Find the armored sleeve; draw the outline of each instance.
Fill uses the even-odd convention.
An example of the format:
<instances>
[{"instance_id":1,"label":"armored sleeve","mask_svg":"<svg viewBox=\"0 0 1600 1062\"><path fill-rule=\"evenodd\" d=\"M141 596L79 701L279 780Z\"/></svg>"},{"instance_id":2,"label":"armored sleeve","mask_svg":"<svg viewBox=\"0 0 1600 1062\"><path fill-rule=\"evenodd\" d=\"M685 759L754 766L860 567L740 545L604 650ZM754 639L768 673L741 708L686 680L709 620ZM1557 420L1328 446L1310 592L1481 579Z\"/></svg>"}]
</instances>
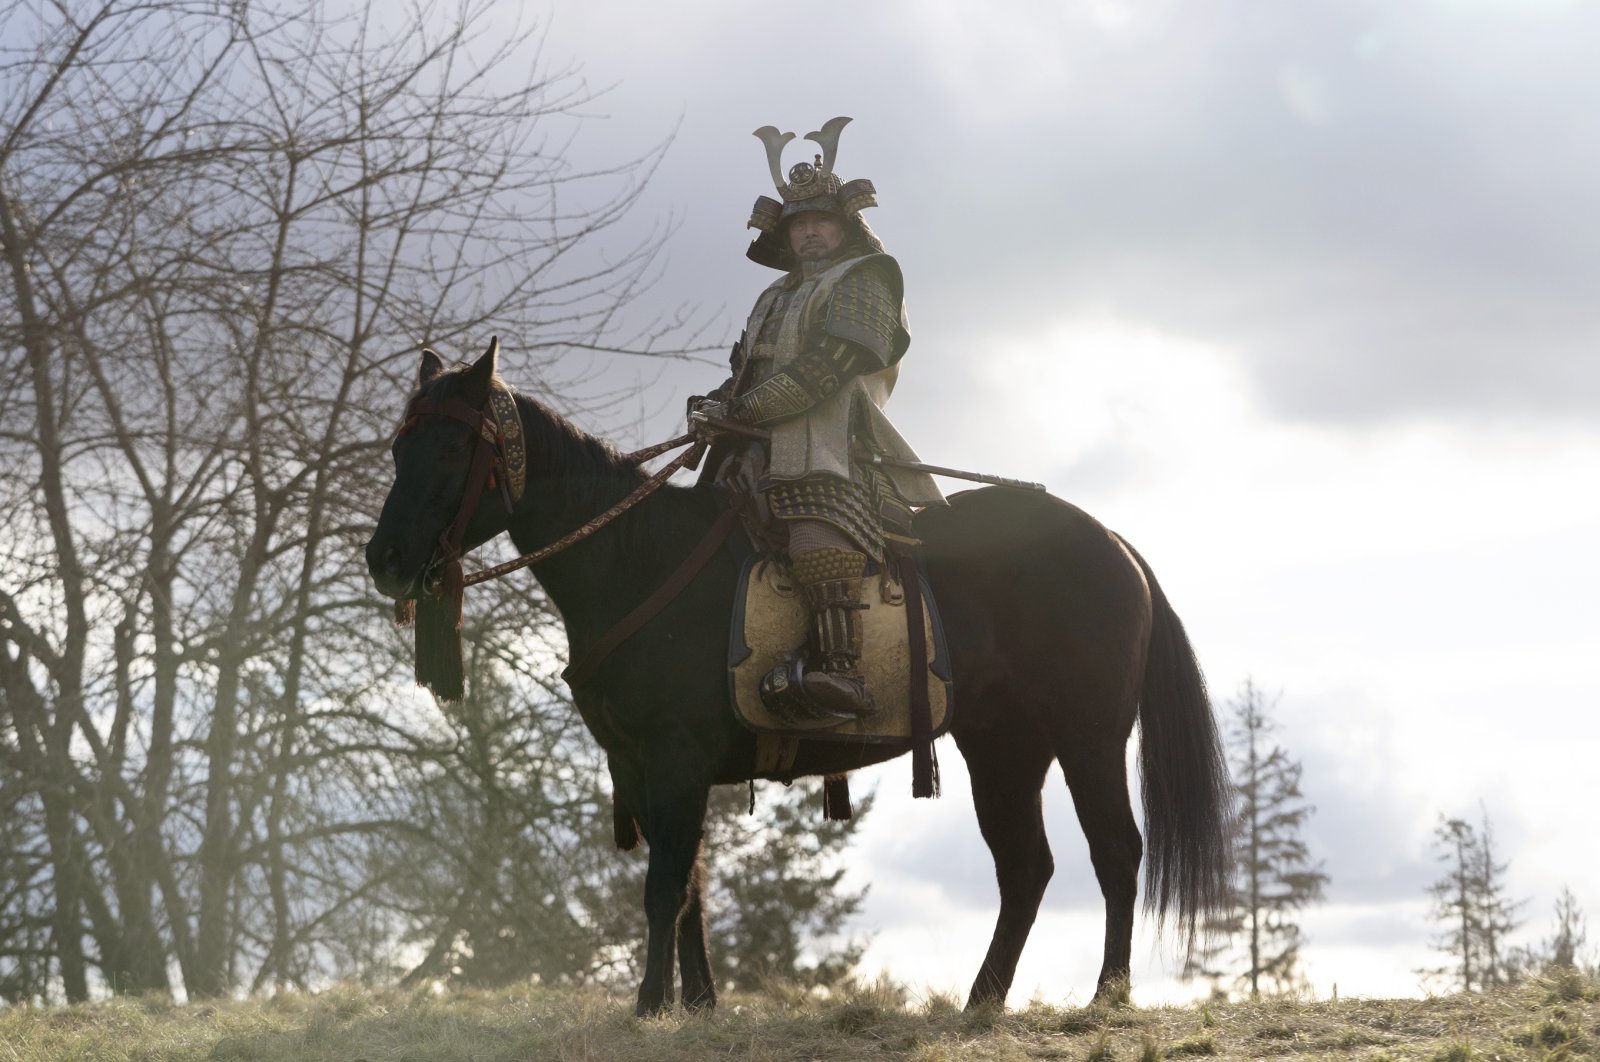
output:
<instances>
[{"instance_id":1,"label":"armored sleeve","mask_svg":"<svg viewBox=\"0 0 1600 1062\"><path fill-rule=\"evenodd\" d=\"M836 392L841 386L866 368L871 368L870 357L850 343L834 341L821 348L814 347L801 354L785 368L760 381L729 405L729 418L748 424L761 424L801 413Z\"/></svg>"},{"instance_id":2,"label":"armored sleeve","mask_svg":"<svg viewBox=\"0 0 1600 1062\"><path fill-rule=\"evenodd\" d=\"M895 363L904 352L910 341L903 324L902 303L902 282L898 265L888 256L873 256L839 280L829 296L823 330L827 337L853 344L878 363L871 368L863 367L859 372L885 368Z\"/></svg>"},{"instance_id":3,"label":"armored sleeve","mask_svg":"<svg viewBox=\"0 0 1600 1062\"><path fill-rule=\"evenodd\" d=\"M759 424L799 414L834 393L856 375L878 371L895 363L909 342L902 321L899 270L891 258L877 256L840 278L829 295L824 315L807 349L781 370L754 385L730 405L729 416L748 424Z\"/></svg>"}]
</instances>

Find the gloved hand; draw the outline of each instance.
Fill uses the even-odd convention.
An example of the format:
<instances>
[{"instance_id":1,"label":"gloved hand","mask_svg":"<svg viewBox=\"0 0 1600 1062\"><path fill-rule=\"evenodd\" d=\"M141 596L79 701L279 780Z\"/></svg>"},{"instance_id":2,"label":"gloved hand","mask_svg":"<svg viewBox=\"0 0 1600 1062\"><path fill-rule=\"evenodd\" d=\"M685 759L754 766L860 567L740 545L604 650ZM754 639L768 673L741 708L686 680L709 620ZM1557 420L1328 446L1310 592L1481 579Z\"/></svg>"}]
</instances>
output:
<instances>
[{"instance_id":1,"label":"gloved hand","mask_svg":"<svg viewBox=\"0 0 1600 1062\"><path fill-rule=\"evenodd\" d=\"M710 438L718 434L718 430L707 423L700 417L707 417L719 420L726 420L728 416L728 404L721 399L704 396L691 396L688 403L688 427L690 431L703 438Z\"/></svg>"}]
</instances>

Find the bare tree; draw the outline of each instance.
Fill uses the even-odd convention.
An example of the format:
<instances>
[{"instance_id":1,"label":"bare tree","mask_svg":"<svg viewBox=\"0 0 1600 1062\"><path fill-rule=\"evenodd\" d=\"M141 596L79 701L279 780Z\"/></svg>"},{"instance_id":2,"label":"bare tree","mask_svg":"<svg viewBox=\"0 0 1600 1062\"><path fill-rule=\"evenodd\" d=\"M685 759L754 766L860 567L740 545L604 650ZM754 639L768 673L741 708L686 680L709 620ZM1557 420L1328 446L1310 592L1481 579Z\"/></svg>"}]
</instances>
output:
<instances>
[{"instance_id":1,"label":"bare tree","mask_svg":"<svg viewBox=\"0 0 1600 1062\"><path fill-rule=\"evenodd\" d=\"M588 92L573 71L547 72L537 60L537 34L491 26L486 2L442 13L426 7L381 26L374 7L338 17L315 0L260 3L217 0L70 0L46 7L9 3L0 14L0 351L0 453L12 474L0 484L0 683L0 793L23 814L4 856L18 866L0 958L34 994L42 961L67 1000L85 999L96 982L115 990L167 990L173 966L190 995L217 995L240 985L302 983L334 953L371 939L374 848L409 828L392 766L437 756L437 715L406 690L400 641L382 628L357 548L376 503L378 461L413 366L417 340L474 348L492 327L522 356L518 379L553 389L572 379L564 351L681 352L690 340L674 320L625 331L623 309L652 277L655 235L593 254L632 207L655 156L592 170L573 165L571 139ZM534 594L518 626L544 631Z\"/></svg>"},{"instance_id":2,"label":"bare tree","mask_svg":"<svg viewBox=\"0 0 1600 1062\"><path fill-rule=\"evenodd\" d=\"M18 772L8 768L0 774L0 1001L13 1004L46 999L50 974L49 923L41 914L47 907L42 898L48 883L48 855L44 848L44 828L39 818L36 798L16 782ZM8 764L15 762L15 749L6 746L4 736L0 736L0 753Z\"/></svg>"}]
</instances>

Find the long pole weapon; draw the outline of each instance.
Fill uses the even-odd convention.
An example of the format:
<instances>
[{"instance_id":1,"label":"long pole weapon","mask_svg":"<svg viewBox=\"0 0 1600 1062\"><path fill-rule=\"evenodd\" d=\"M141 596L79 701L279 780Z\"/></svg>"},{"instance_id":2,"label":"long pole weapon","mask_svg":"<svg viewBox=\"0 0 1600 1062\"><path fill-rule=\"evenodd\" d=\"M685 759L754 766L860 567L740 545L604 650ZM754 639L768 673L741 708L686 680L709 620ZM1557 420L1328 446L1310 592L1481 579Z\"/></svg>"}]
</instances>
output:
<instances>
[{"instance_id":1,"label":"long pole weapon","mask_svg":"<svg viewBox=\"0 0 1600 1062\"><path fill-rule=\"evenodd\" d=\"M874 465L904 469L969 481L1016 489L1040 492L1046 491L1045 484L989 474L961 470L874 453L869 455L862 455ZM712 416L699 411L690 412L690 419L718 431L764 441L770 441L770 433L764 429Z\"/></svg>"}]
</instances>

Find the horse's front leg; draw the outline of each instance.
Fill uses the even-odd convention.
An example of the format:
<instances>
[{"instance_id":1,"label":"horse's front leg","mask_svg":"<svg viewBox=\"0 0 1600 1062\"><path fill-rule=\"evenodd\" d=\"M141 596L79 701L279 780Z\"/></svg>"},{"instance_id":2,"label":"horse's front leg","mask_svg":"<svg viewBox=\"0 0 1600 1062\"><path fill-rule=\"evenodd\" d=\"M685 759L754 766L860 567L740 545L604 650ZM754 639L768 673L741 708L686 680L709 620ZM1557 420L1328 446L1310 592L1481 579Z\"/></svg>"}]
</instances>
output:
<instances>
[{"instance_id":1,"label":"horse's front leg","mask_svg":"<svg viewBox=\"0 0 1600 1062\"><path fill-rule=\"evenodd\" d=\"M710 785L680 757L662 757L649 768L646 786L647 815L646 836L650 847L645 896L648 936L645 972L639 991L636 1014L642 1016L654 1015L673 1003L673 961L679 922L690 894L690 883L698 861ZM703 952L703 935L698 948ZM694 906L698 914L698 897Z\"/></svg>"},{"instance_id":2,"label":"horse's front leg","mask_svg":"<svg viewBox=\"0 0 1600 1062\"><path fill-rule=\"evenodd\" d=\"M711 1009L716 1005L716 990L707 947L703 899L706 886L704 858L696 860L692 868L688 886L687 899L678 923L678 950L683 1004L692 1010Z\"/></svg>"}]
</instances>

